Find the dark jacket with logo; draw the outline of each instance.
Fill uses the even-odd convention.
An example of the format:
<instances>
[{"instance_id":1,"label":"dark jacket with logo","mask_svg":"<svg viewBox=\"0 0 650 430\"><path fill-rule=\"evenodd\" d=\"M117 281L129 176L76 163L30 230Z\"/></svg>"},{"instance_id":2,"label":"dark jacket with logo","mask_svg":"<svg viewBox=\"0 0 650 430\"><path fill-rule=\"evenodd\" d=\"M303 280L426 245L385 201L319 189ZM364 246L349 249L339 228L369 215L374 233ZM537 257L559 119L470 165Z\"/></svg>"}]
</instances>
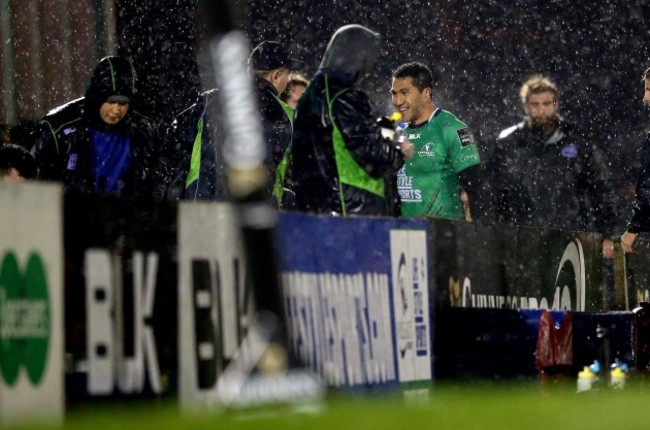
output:
<instances>
[{"instance_id":1,"label":"dark jacket with logo","mask_svg":"<svg viewBox=\"0 0 650 430\"><path fill-rule=\"evenodd\" d=\"M118 195L151 195L153 188L153 181L156 176L157 152L159 143L157 129L153 122L136 111L134 101L136 76L130 61L121 57L106 57L100 61L95 69L87 87L85 97L74 100L49 112L39 124L32 136L32 151L39 169L39 179L61 181L67 190L82 192L104 192L102 178L95 178L91 171L91 130L109 134L119 134L130 141L130 160L121 180ZM101 118L99 113L101 105L112 95L123 95L131 98L129 109L124 118L116 126L108 125Z\"/></svg>"},{"instance_id":2,"label":"dark jacket with logo","mask_svg":"<svg viewBox=\"0 0 650 430\"><path fill-rule=\"evenodd\" d=\"M650 134L648 134L643 149L641 161L641 167L637 181L636 192L636 201L632 217L627 227L627 231L634 233L646 232L650 231Z\"/></svg>"},{"instance_id":3,"label":"dark jacket with logo","mask_svg":"<svg viewBox=\"0 0 650 430\"><path fill-rule=\"evenodd\" d=\"M383 181L385 177L394 174L403 164L401 151L383 137L376 121L377 116L367 95L355 86L362 77L369 73L379 52L379 40L375 33L367 33L357 26L334 35L327 49L319 70L298 103L294 120L294 136L292 150L291 182L295 193L295 209L310 212L345 215L359 214L368 215L387 215L389 210L385 195L379 195L353 185L341 182L336 160L333 134L335 123L340 132L347 152L357 165L347 165L367 175L370 179ZM328 104L328 97L332 102L331 113Z\"/></svg>"},{"instance_id":4,"label":"dark jacket with logo","mask_svg":"<svg viewBox=\"0 0 650 430\"><path fill-rule=\"evenodd\" d=\"M494 215L498 222L515 225L574 231L590 231L610 234L614 224L613 195L611 191L611 175L600 151L569 123L560 120L559 126L549 138L539 131L529 127L525 121L502 131L497 140L493 155L488 167L491 177L494 208Z\"/></svg>"}]
</instances>

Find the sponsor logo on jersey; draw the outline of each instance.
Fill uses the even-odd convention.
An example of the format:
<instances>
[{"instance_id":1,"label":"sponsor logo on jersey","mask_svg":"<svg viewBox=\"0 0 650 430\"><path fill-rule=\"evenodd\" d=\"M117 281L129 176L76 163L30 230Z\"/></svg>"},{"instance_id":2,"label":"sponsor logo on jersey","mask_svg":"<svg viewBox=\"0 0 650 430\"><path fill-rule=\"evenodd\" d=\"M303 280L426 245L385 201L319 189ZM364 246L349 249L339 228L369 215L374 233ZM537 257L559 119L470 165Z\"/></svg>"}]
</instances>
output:
<instances>
[{"instance_id":1,"label":"sponsor logo on jersey","mask_svg":"<svg viewBox=\"0 0 650 430\"><path fill-rule=\"evenodd\" d=\"M63 134L66 135L68 135L76 131L76 127L68 127L63 130Z\"/></svg>"},{"instance_id":2,"label":"sponsor logo on jersey","mask_svg":"<svg viewBox=\"0 0 650 430\"><path fill-rule=\"evenodd\" d=\"M561 151L561 155L566 158L576 158L578 153L578 150L575 144L570 144L565 146L564 146Z\"/></svg>"},{"instance_id":3,"label":"sponsor logo on jersey","mask_svg":"<svg viewBox=\"0 0 650 430\"><path fill-rule=\"evenodd\" d=\"M422 149L418 151L418 155L421 157L434 157L435 155L433 148L434 144L431 142L427 142L422 148Z\"/></svg>"},{"instance_id":4,"label":"sponsor logo on jersey","mask_svg":"<svg viewBox=\"0 0 650 430\"><path fill-rule=\"evenodd\" d=\"M419 139L421 137L421 133L416 133L418 134L413 133L409 133L408 138L410 140L415 139Z\"/></svg>"},{"instance_id":5,"label":"sponsor logo on jersey","mask_svg":"<svg viewBox=\"0 0 650 430\"><path fill-rule=\"evenodd\" d=\"M399 189L398 191L402 202L418 203L422 203L422 194L421 190L417 189Z\"/></svg>"},{"instance_id":6,"label":"sponsor logo on jersey","mask_svg":"<svg viewBox=\"0 0 650 430\"><path fill-rule=\"evenodd\" d=\"M471 154L462 155L460 158L460 161L463 162L472 161L476 161L480 162L480 160L478 154L473 153Z\"/></svg>"},{"instance_id":7,"label":"sponsor logo on jersey","mask_svg":"<svg viewBox=\"0 0 650 430\"><path fill-rule=\"evenodd\" d=\"M406 175L404 166L397 172L397 185L400 198L402 202L422 202L422 195L420 189L413 189L413 177Z\"/></svg>"},{"instance_id":8,"label":"sponsor logo on jersey","mask_svg":"<svg viewBox=\"0 0 650 430\"><path fill-rule=\"evenodd\" d=\"M469 128L467 128L458 130L457 129L457 133L461 142L461 145L464 146L475 144L475 139L473 134Z\"/></svg>"}]
</instances>

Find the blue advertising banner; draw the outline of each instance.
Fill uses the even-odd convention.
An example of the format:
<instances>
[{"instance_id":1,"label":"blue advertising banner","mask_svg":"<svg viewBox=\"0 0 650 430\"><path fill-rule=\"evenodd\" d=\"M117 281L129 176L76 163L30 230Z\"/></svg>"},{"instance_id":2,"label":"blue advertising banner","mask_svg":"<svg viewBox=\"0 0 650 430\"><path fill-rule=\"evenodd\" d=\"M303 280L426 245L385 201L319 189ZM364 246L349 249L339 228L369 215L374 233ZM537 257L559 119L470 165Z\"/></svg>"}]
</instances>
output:
<instances>
[{"instance_id":1,"label":"blue advertising banner","mask_svg":"<svg viewBox=\"0 0 650 430\"><path fill-rule=\"evenodd\" d=\"M373 218L336 218L283 213L277 229L282 258L282 278L293 346L301 358L324 377L330 386L408 385L431 381L431 321L429 305L433 287L429 282L426 242L426 223L422 221Z\"/></svg>"}]
</instances>

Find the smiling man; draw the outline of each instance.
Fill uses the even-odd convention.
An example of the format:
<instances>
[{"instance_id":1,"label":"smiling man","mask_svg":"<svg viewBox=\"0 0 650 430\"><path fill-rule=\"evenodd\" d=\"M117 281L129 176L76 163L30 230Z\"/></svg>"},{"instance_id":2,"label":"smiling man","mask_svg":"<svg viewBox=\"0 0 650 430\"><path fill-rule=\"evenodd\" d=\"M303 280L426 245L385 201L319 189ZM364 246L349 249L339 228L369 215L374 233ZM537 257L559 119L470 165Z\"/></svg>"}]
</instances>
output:
<instances>
[{"instance_id":1,"label":"smiling man","mask_svg":"<svg viewBox=\"0 0 650 430\"><path fill-rule=\"evenodd\" d=\"M160 146L156 125L132 108L136 91L136 73L128 58L114 56L103 58L97 65L90 78L84 97L72 101L49 112L39 124L32 137L32 151L38 168L38 179L62 182L67 190L118 195L151 195L158 166L157 155Z\"/></svg>"},{"instance_id":2,"label":"smiling man","mask_svg":"<svg viewBox=\"0 0 650 430\"><path fill-rule=\"evenodd\" d=\"M472 131L451 113L436 106L433 101L433 85L431 70L421 63L414 62L401 65L394 71L391 90L393 107L402 115L402 121L407 122L406 137L415 147L414 157L406 162L399 172L397 178L403 217L428 216L471 220L471 212L467 206L468 200L474 206L477 202L477 190L479 179L480 157Z\"/></svg>"}]
</instances>

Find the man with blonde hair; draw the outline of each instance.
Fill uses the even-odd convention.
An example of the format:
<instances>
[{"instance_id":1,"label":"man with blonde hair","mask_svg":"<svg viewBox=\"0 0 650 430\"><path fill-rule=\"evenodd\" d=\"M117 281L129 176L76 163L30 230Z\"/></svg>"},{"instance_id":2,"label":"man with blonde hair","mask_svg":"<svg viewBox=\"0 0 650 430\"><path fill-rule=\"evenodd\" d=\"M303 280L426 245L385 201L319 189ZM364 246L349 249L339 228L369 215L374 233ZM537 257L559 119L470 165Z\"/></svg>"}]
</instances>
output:
<instances>
[{"instance_id":1,"label":"man with blonde hair","mask_svg":"<svg viewBox=\"0 0 650 430\"><path fill-rule=\"evenodd\" d=\"M559 91L556 85L547 77L543 75L534 75L527 80L522 86L520 90L520 97L526 113L529 126L540 128L546 134L550 134L557 128L559 120L558 110L559 98Z\"/></svg>"},{"instance_id":2,"label":"man with blonde hair","mask_svg":"<svg viewBox=\"0 0 650 430\"><path fill-rule=\"evenodd\" d=\"M611 176L600 150L582 131L559 115L559 89L548 76L534 75L523 83L520 94L525 114L523 121L504 130L499 134L489 168L495 201L493 207L497 221L508 224L560 230L600 232L608 239L614 225L613 196L611 192ZM606 257L611 256L613 251L611 239L603 240L603 252Z\"/></svg>"}]
</instances>

